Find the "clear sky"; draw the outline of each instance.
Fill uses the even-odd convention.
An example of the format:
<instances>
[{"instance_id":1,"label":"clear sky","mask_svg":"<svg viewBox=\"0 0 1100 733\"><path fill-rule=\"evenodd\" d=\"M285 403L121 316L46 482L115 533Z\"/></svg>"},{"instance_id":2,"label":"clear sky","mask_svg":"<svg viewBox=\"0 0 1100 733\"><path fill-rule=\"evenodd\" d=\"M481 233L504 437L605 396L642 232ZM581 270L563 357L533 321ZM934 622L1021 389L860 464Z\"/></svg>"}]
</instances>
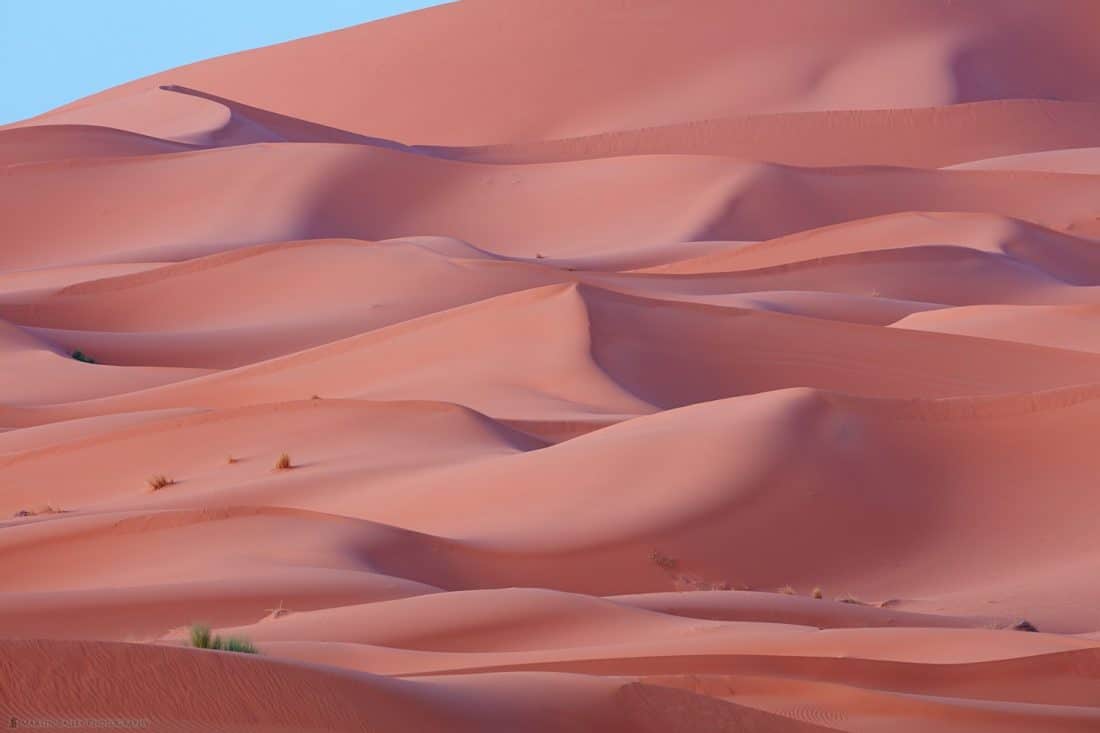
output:
<instances>
[{"instance_id":1,"label":"clear sky","mask_svg":"<svg viewBox=\"0 0 1100 733\"><path fill-rule=\"evenodd\" d=\"M0 0L0 124L29 117L104 89L160 71L210 57L307 36L437 4L437 0Z\"/></svg>"}]
</instances>

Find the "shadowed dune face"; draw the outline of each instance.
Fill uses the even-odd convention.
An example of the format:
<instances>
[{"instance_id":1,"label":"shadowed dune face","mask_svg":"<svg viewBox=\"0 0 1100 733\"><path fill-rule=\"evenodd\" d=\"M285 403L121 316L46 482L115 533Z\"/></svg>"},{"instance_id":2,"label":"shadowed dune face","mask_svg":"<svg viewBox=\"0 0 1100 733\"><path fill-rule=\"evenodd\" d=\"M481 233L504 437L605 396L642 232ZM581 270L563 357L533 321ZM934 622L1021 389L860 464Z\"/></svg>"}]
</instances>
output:
<instances>
[{"instance_id":1,"label":"shadowed dune face","mask_svg":"<svg viewBox=\"0 0 1100 733\"><path fill-rule=\"evenodd\" d=\"M1100 63L1094 50L1100 5L1078 0L625 1L467 0L311 38L205 61L110 89L0 132L0 711L17 722L126 719L156 730L323 731L1093 731L1100 728L1099 454L1093 448L1100 421ZM187 648L191 624L254 642L259 655Z\"/></svg>"}]
</instances>

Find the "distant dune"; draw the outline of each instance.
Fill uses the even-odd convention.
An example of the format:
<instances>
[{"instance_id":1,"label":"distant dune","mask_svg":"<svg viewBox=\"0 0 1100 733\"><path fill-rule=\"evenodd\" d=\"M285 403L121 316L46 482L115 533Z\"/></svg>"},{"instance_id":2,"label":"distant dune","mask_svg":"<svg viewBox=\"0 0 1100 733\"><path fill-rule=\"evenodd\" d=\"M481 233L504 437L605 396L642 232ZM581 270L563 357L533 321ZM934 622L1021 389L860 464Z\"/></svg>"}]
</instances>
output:
<instances>
[{"instance_id":1,"label":"distant dune","mask_svg":"<svg viewBox=\"0 0 1100 733\"><path fill-rule=\"evenodd\" d=\"M466 0L314 37L217 58L128 83L0 130L0 713L17 727L64 729L95 721L166 731L955 732L1100 730L1100 480L1100 70L1100 4L1086 0ZM255 643L257 655L190 648L192 624Z\"/></svg>"}]
</instances>

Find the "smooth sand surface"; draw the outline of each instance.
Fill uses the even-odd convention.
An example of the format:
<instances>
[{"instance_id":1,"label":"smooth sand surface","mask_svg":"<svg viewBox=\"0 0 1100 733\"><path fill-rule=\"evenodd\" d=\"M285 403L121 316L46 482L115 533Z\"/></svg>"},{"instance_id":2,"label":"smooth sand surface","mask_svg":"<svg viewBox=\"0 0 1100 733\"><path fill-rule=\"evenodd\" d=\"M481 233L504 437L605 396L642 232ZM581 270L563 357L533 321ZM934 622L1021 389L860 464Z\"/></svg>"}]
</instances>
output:
<instances>
[{"instance_id":1,"label":"smooth sand surface","mask_svg":"<svg viewBox=\"0 0 1100 733\"><path fill-rule=\"evenodd\" d=\"M1094 51L1100 6L1085 0L827 0L723 1L465 0L348 29L193 64L132 82L0 130L0 720L51 730L103 720L167 731L750 731L755 732L1100 731L1100 482L1100 57ZM254 642L258 655L190 648L193 623Z\"/></svg>"}]
</instances>

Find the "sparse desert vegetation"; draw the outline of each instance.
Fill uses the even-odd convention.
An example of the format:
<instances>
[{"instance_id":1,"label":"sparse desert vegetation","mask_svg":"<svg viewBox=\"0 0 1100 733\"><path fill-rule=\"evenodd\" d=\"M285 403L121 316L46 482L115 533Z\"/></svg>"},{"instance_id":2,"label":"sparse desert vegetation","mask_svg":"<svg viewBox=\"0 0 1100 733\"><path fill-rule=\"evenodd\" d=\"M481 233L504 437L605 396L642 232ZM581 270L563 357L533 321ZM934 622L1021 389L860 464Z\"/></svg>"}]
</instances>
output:
<instances>
[{"instance_id":1,"label":"sparse desert vegetation","mask_svg":"<svg viewBox=\"0 0 1100 733\"><path fill-rule=\"evenodd\" d=\"M80 350L76 350L71 353L71 357L75 360L91 364L96 364L97 362L89 356Z\"/></svg>"},{"instance_id":2,"label":"sparse desert vegetation","mask_svg":"<svg viewBox=\"0 0 1100 733\"><path fill-rule=\"evenodd\" d=\"M281 471L291 469L293 466L290 456L286 453L282 453L277 460L275 464L275 470Z\"/></svg>"},{"instance_id":3,"label":"sparse desert vegetation","mask_svg":"<svg viewBox=\"0 0 1100 733\"><path fill-rule=\"evenodd\" d=\"M156 474L151 476L147 480L147 484L150 490L157 491L166 487L175 484L174 480L162 474Z\"/></svg>"},{"instance_id":4,"label":"sparse desert vegetation","mask_svg":"<svg viewBox=\"0 0 1100 733\"><path fill-rule=\"evenodd\" d=\"M190 627L189 636L191 646L196 648L218 650L233 652L254 654L259 652L249 640L238 637L231 637L223 639L218 635L212 635L210 628L202 624L195 624Z\"/></svg>"},{"instance_id":5,"label":"sparse desert vegetation","mask_svg":"<svg viewBox=\"0 0 1100 733\"><path fill-rule=\"evenodd\" d=\"M812 598L817 599L823 599L824 596L823 591L820 587L814 587L811 593Z\"/></svg>"}]
</instances>

